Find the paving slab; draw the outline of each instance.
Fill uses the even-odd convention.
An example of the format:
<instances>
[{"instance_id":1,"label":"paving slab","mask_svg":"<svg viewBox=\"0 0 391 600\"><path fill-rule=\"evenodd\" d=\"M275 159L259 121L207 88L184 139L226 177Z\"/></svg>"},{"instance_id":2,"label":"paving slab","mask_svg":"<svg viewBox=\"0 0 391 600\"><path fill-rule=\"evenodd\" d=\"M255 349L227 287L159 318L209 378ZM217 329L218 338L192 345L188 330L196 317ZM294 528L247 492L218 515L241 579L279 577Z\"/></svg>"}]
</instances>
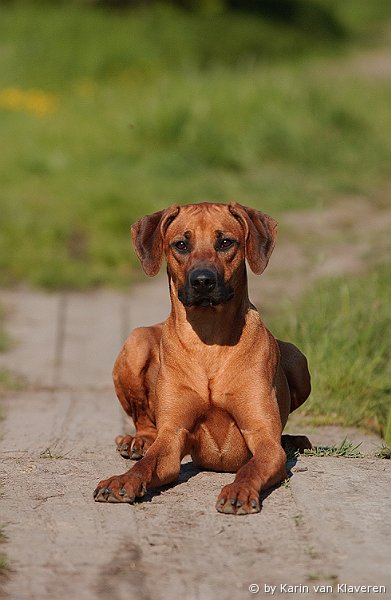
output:
<instances>
[{"instance_id":1,"label":"paving slab","mask_svg":"<svg viewBox=\"0 0 391 600\"><path fill-rule=\"evenodd\" d=\"M386 585L391 594L391 557L388 550L391 542L391 522L389 518L391 511L391 464L389 460L353 458L313 457L301 457L298 463L298 470L291 480L291 489L294 500L300 508L311 531L321 540L322 555L328 558L332 557L335 564L335 573L341 582L351 585L370 585L381 584Z\"/></svg>"},{"instance_id":2,"label":"paving slab","mask_svg":"<svg viewBox=\"0 0 391 600\"><path fill-rule=\"evenodd\" d=\"M55 366L58 356L58 337L61 308L61 295L36 292L26 290L19 292L1 290L1 300L7 311L7 330L12 341L12 351L0 354L0 365L26 378L31 386L53 386Z\"/></svg>"}]
</instances>

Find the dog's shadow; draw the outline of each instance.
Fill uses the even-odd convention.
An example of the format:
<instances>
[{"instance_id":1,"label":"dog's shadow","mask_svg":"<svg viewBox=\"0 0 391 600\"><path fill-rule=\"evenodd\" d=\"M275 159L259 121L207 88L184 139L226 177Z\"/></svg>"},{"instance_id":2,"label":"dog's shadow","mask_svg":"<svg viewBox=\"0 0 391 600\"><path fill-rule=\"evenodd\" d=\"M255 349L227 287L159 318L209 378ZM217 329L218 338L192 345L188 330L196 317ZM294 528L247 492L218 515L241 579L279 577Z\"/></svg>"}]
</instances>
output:
<instances>
[{"instance_id":1,"label":"dog's shadow","mask_svg":"<svg viewBox=\"0 0 391 600\"><path fill-rule=\"evenodd\" d=\"M138 499L135 504L141 504L151 502L154 498L158 497L167 490L174 488L188 481L193 477L204 472L209 472L204 469L196 466L191 460L189 462L182 464L178 480L170 484L156 488L149 489L143 497ZM293 476L292 467L296 465L297 461L297 453L290 452L290 448L284 448L287 455L286 467L288 480ZM275 490L284 485L285 482L281 482L261 492L259 499L260 509L262 512L262 507L263 501L275 491Z\"/></svg>"},{"instance_id":2,"label":"dog's shadow","mask_svg":"<svg viewBox=\"0 0 391 600\"><path fill-rule=\"evenodd\" d=\"M141 504L147 502L151 502L154 498L159 496L166 491L184 483L185 483L193 477L200 473L205 472L205 469L199 468L191 461L180 465L181 467L180 473L178 479L174 482L170 484L165 485L158 488L152 488L148 490L142 498L138 498L136 504Z\"/></svg>"}]
</instances>

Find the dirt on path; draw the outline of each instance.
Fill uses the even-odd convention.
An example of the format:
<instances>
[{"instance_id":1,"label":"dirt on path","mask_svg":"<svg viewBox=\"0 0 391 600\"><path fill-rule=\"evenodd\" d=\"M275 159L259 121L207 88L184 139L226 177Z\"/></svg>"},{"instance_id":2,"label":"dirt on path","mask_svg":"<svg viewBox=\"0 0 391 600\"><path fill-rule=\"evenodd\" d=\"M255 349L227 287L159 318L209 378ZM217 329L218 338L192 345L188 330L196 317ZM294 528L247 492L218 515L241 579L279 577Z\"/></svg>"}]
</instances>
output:
<instances>
[{"instance_id":1,"label":"dirt on path","mask_svg":"<svg viewBox=\"0 0 391 600\"><path fill-rule=\"evenodd\" d=\"M91 493L100 478L124 471L130 465L115 452L113 437L129 428L121 412L111 384L111 367L122 342L131 328L163 319L169 310L165 280L156 279L152 284L135 288L130 295L111 292L48 294L28 292L1 292L0 299L8 308L8 330L15 344L2 358L2 365L26 378L26 388L5 398L5 418L0 446L4 495L0 500L1 517L8 539L6 550L12 571L5 587L5 596L13 600L133 600L172 600L180 597L189 600L239 600L257 596L249 591L249 585L259 586L258 598L273 595L264 586L277 586L274 596L317 597L314 585L331 585L327 598L339 597L338 584L387 586L386 598L391 592L389 545L391 537L391 460L302 457L292 468L290 483L264 495L261 514L242 517L218 514L213 506L221 486L231 481L233 475L196 471L189 462L183 465L180 483L151 495L135 506L94 504ZM313 432L314 443L329 443L333 435L341 442L344 432L330 428ZM379 441L359 433L371 452ZM284 586L308 586L291 593Z\"/></svg>"}]
</instances>

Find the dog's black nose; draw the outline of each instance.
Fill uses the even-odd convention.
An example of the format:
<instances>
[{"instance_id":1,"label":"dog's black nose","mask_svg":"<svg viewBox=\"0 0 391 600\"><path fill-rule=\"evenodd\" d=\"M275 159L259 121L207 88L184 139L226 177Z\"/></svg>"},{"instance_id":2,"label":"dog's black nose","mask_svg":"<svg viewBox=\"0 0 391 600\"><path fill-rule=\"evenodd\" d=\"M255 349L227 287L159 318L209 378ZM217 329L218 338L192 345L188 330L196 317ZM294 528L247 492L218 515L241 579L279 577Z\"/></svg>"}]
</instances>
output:
<instances>
[{"instance_id":1,"label":"dog's black nose","mask_svg":"<svg viewBox=\"0 0 391 600\"><path fill-rule=\"evenodd\" d=\"M212 271L208 269L196 269L191 273L190 278L190 283L194 290L201 292L211 292L215 288L217 283L217 279L216 274Z\"/></svg>"}]
</instances>

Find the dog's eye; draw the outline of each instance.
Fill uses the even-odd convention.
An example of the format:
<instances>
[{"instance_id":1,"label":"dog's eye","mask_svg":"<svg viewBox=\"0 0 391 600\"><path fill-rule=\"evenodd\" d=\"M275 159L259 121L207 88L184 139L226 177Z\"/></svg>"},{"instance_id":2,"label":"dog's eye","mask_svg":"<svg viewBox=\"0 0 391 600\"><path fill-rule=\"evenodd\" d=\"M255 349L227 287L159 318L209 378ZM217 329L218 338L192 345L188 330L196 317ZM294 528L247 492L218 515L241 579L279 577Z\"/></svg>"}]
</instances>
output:
<instances>
[{"instance_id":1,"label":"dog's eye","mask_svg":"<svg viewBox=\"0 0 391 600\"><path fill-rule=\"evenodd\" d=\"M174 247L181 252L187 251L188 247L186 242L182 240L180 240L174 243Z\"/></svg>"},{"instance_id":2,"label":"dog's eye","mask_svg":"<svg viewBox=\"0 0 391 600\"><path fill-rule=\"evenodd\" d=\"M220 241L218 247L219 250L225 250L229 248L234 244L233 240L228 239L224 239Z\"/></svg>"}]
</instances>

